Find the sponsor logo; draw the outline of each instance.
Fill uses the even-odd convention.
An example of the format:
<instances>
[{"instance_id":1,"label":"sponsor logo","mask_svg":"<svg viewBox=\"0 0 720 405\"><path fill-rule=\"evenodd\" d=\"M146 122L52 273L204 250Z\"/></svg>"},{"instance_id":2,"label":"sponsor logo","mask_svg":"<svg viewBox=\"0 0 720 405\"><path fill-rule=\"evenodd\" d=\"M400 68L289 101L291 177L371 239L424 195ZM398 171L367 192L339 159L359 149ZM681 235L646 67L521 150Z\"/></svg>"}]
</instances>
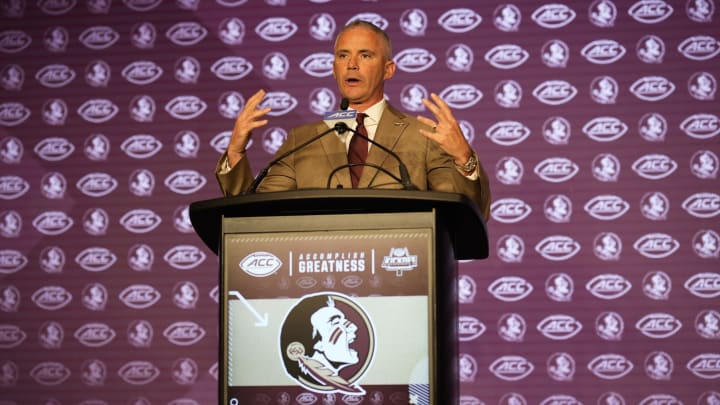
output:
<instances>
[{"instance_id":1,"label":"sponsor logo","mask_svg":"<svg viewBox=\"0 0 720 405\"><path fill-rule=\"evenodd\" d=\"M471 107L478 103L482 99L483 95L481 91L471 84L455 84L447 87L440 93L440 97L451 107L459 109L466 109Z\"/></svg>"},{"instance_id":2,"label":"sponsor logo","mask_svg":"<svg viewBox=\"0 0 720 405\"><path fill-rule=\"evenodd\" d=\"M131 385L145 385L150 383L156 379L160 374L160 370L152 363L148 361L130 361L122 366L118 371L118 374L122 380Z\"/></svg>"},{"instance_id":3,"label":"sponsor logo","mask_svg":"<svg viewBox=\"0 0 720 405\"><path fill-rule=\"evenodd\" d=\"M155 186L155 178L152 172L146 169L141 169L133 171L129 178L129 189L131 193L137 196L151 196Z\"/></svg>"},{"instance_id":4,"label":"sponsor logo","mask_svg":"<svg viewBox=\"0 0 720 405\"><path fill-rule=\"evenodd\" d=\"M57 362L52 362L48 361L37 364L30 372L30 375L38 384L46 386L55 386L61 384L70 377L71 371L64 364Z\"/></svg>"},{"instance_id":5,"label":"sponsor logo","mask_svg":"<svg viewBox=\"0 0 720 405\"><path fill-rule=\"evenodd\" d=\"M120 223L127 231L138 234L142 234L150 232L159 226L163 219L155 212L149 209L137 208L139 209L134 209L124 214L120 220Z\"/></svg>"},{"instance_id":6,"label":"sponsor logo","mask_svg":"<svg viewBox=\"0 0 720 405\"><path fill-rule=\"evenodd\" d=\"M241 79L249 74L253 69L253 65L246 59L240 56L227 56L229 57L224 57L214 62L210 69L219 79L227 81L232 81Z\"/></svg>"},{"instance_id":7,"label":"sponsor logo","mask_svg":"<svg viewBox=\"0 0 720 405\"><path fill-rule=\"evenodd\" d=\"M714 193L704 192L693 194L683 201L682 208L684 209L691 215L698 218L711 218L720 215L720 195Z\"/></svg>"},{"instance_id":8,"label":"sponsor logo","mask_svg":"<svg viewBox=\"0 0 720 405\"><path fill-rule=\"evenodd\" d=\"M591 373L597 377L606 380L614 380L619 379L630 373L634 366L627 358L619 354L604 354L596 357L588 363L588 368Z\"/></svg>"},{"instance_id":9,"label":"sponsor logo","mask_svg":"<svg viewBox=\"0 0 720 405\"><path fill-rule=\"evenodd\" d=\"M622 249L622 241L618 235L612 232L602 232L595 237L593 244L594 247L593 252L599 259L607 261L615 260L619 260Z\"/></svg>"},{"instance_id":10,"label":"sponsor logo","mask_svg":"<svg viewBox=\"0 0 720 405\"><path fill-rule=\"evenodd\" d=\"M458 337L461 342L466 342L475 340L485 332L487 328L481 321L474 317L468 316L460 316L458 319Z\"/></svg>"},{"instance_id":11,"label":"sponsor logo","mask_svg":"<svg viewBox=\"0 0 720 405\"><path fill-rule=\"evenodd\" d=\"M679 242L669 235L662 233L648 233L637 240L633 246L640 254L648 258L659 259L668 257L674 253L680 246Z\"/></svg>"},{"instance_id":12,"label":"sponsor logo","mask_svg":"<svg viewBox=\"0 0 720 405\"><path fill-rule=\"evenodd\" d=\"M268 92L262 102L260 103L259 108L271 107L273 109L267 114L271 116L281 116L286 114L293 110L298 104L298 100L288 93L283 91L278 91L274 92Z\"/></svg>"},{"instance_id":13,"label":"sponsor logo","mask_svg":"<svg viewBox=\"0 0 720 405\"><path fill-rule=\"evenodd\" d=\"M569 102L577 93L577 89L568 82L563 80L549 80L542 83L535 88L532 93L541 103L549 105L560 105Z\"/></svg>"},{"instance_id":14,"label":"sponsor logo","mask_svg":"<svg viewBox=\"0 0 720 405\"><path fill-rule=\"evenodd\" d=\"M153 61L136 61L129 64L122 70L121 75L129 82L136 85L146 85L154 82L161 77L163 73L163 69Z\"/></svg>"},{"instance_id":15,"label":"sponsor logo","mask_svg":"<svg viewBox=\"0 0 720 405\"><path fill-rule=\"evenodd\" d=\"M591 120L583 126L582 131L591 139L598 142L611 142L621 138L627 132L628 128L627 124L614 117L598 117Z\"/></svg>"},{"instance_id":16,"label":"sponsor logo","mask_svg":"<svg viewBox=\"0 0 720 405\"><path fill-rule=\"evenodd\" d=\"M688 117L680 124L680 129L689 136L696 139L709 139L719 134L720 134L720 119L717 115L705 113L698 113Z\"/></svg>"},{"instance_id":17,"label":"sponsor logo","mask_svg":"<svg viewBox=\"0 0 720 405\"><path fill-rule=\"evenodd\" d=\"M634 162L631 167L640 177L651 180L659 180L669 176L677 169L678 164L667 155L657 154L648 154L641 157Z\"/></svg>"},{"instance_id":18,"label":"sponsor logo","mask_svg":"<svg viewBox=\"0 0 720 405\"><path fill-rule=\"evenodd\" d=\"M411 255L407 247L399 248L392 247L388 255L384 256L381 267L390 272L395 272L397 277L402 277L406 271L413 271L418 265L418 255Z\"/></svg>"},{"instance_id":19,"label":"sponsor logo","mask_svg":"<svg viewBox=\"0 0 720 405\"><path fill-rule=\"evenodd\" d=\"M464 33L472 30L479 26L482 21L482 17L471 9L465 8L454 8L456 9L451 9L442 14L438 19L438 24L444 29L449 32L456 33Z\"/></svg>"},{"instance_id":20,"label":"sponsor logo","mask_svg":"<svg viewBox=\"0 0 720 405\"><path fill-rule=\"evenodd\" d=\"M435 63L436 59L435 55L423 48L407 48L398 53L395 57L394 60L398 68L403 71L408 72L415 73L424 71L430 68Z\"/></svg>"},{"instance_id":21,"label":"sponsor logo","mask_svg":"<svg viewBox=\"0 0 720 405\"><path fill-rule=\"evenodd\" d=\"M546 218L551 221L557 223L568 223L571 219L573 208L572 201L566 195L558 194L548 196L544 203L544 213Z\"/></svg>"},{"instance_id":22,"label":"sponsor logo","mask_svg":"<svg viewBox=\"0 0 720 405\"><path fill-rule=\"evenodd\" d=\"M670 17L673 12L672 6L663 0L639 0L628 9L628 14L637 21L644 24L655 24L663 21Z\"/></svg>"},{"instance_id":23,"label":"sponsor logo","mask_svg":"<svg viewBox=\"0 0 720 405\"><path fill-rule=\"evenodd\" d=\"M94 26L86 29L80 34L79 39L82 44L88 48L95 50L101 50L106 49L114 45L118 41L120 37L119 33L108 26Z\"/></svg>"},{"instance_id":24,"label":"sponsor logo","mask_svg":"<svg viewBox=\"0 0 720 405\"><path fill-rule=\"evenodd\" d=\"M13 210L8 211L3 211L0 215L0 236L8 238L15 238L20 236L22 228L22 218L18 212Z\"/></svg>"},{"instance_id":25,"label":"sponsor logo","mask_svg":"<svg viewBox=\"0 0 720 405\"><path fill-rule=\"evenodd\" d=\"M575 318L569 315L559 314L547 316L537 324L537 330L544 336L553 340L567 340L578 334L582 329L582 324Z\"/></svg>"},{"instance_id":26,"label":"sponsor logo","mask_svg":"<svg viewBox=\"0 0 720 405\"><path fill-rule=\"evenodd\" d=\"M654 272L649 272L644 276L642 288L643 292L648 298L656 300L668 300L672 287L672 282L667 273L660 271L652 271Z\"/></svg>"},{"instance_id":27,"label":"sponsor logo","mask_svg":"<svg viewBox=\"0 0 720 405\"><path fill-rule=\"evenodd\" d=\"M204 39L208 32L201 24L194 22L178 22L166 31L166 37L175 44L181 46L191 46L198 43Z\"/></svg>"},{"instance_id":28,"label":"sponsor logo","mask_svg":"<svg viewBox=\"0 0 720 405\"><path fill-rule=\"evenodd\" d=\"M42 68L36 73L35 78L44 86L50 88L60 88L65 86L71 82L76 76L75 71L67 65L59 64L50 64L52 65L47 65Z\"/></svg>"},{"instance_id":29,"label":"sponsor logo","mask_svg":"<svg viewBox=\"0 0 720 405\"><path fill-rule=\"evenodd\" d=\"M176 284L173 289L172 301L179 309L195 309L196 307L199 296L199 290L196 284L190 281L184 281Z\"/></svg>"},{"instance_id":30,"label":"sponsor logo","mask_svg":"<svg viewBox=\"0 0 720 405\"><path fill-rule=\"evenodd\" d=\"M192 345L200 341L205 336L206 332L201 326L194 322L190 321L180 321L172 324L163 331L163 335L172 343L179 346L187 346Z\"/></svg>"},{"instance_id":31,"label":"sponsor logo","mask_svg":"<svg viewBox=\"0 0 720 405\"><path fill-rule=\"evenodd\" d=\"M64 288L59 286L46 286L37 290L33 293L31 298L34 303L39 307L46 310L53 311L63 308L69 304L72 300L72 294Z\"/></svg>"},{"instance_id":32,"label":"sponsor logo","mask_svg":"<svg viewBox=\"0 0 720 405\"><path fill-rule=\"evenodd\" d=\"M289 39L298 30L298 26L290 20L284 17L271 17L264 20L256 26L255 31L260 37L268 41L275 42L280 42Z\"/></svg>"},{"instance_id":33,"label":"sponsor logo","mask_svg":"<svg viewBox=\"0 0 720 405\"><path fill-rule=\"evenodd\" d=\"M563 4L545 4L534 11L531 16L532 20L542 27L550 29L556 29L561 28L571 23L576 16L575 11Z\"/></svg>"},{"instance_id":34,"label":"sponsor logo","mask_svg":"<svg viewBox=\"0 0 720 405\"><path fill-rule=\"evenodd\" d=\"M153 156L161 150L162 144L158 139L151 135L143 134L136 134L126 139L121 145L121 149L129 156L136 159L145 159Z\"/></svg>"},{"instance_id":35,"label":"sponsor logo","mask_svg":"<svg viewBox=\"0 0 720 405\"><path fill-rule=\"evenodd\" d=\"M497 279L488 286L488 290L492 296L499 300L506 302L514 302L519 301L527 297L532 292L533 288L531 284L522 277L512 276L505 276Z\"/></svg>"},{"instance_id":36,"label":"sponsor logo","mask_svg":"<svg viewBox=\"0 0 720 405\"><path fill-rule=\"evenodd\" d=\"M706 273L698 273L692 276L685 282L684 287L695 296L702 298L714 298L720 296L720 273L704 272Z\"/></svg>"},{"instance_id":37,"label":"sponsor logo","mask_svg":"<svg viewBox=\"0 0 720 405\"><path fill-rule=\"evenodd\" d=\"M676 86L666 78L659 76L645 76L635 81L630 87L630 91L637 97L646 101L658 101L664 99L674 92Z\"/></svg>"},{"instance_id":38,"label":"sponsor logo","mask_svg":"<svg viewBox=\"0 0 720 405\"><path fill-rule=\"evenodd\" d=\"M65 213L61 211L46 211L35 217L32 223L36 230L46 235L59 235L70 229L74 223L73 219Z\"/></svg>"},{"instance_id":39,"label":"sponsor logo","mask_svg":"<svg viewBox=\"0 0 720 405\"><path fill-rule=\"evenodd\" d=\"M508 120L509 121L502 121L494 123L486 132L486 136L498 145L506 146L510 146L518 144L524 141L530 134L530 129L520 122Z\"/></svg>"},{"instance_id":40,"label":"sponsor logo","mask_svg":"<svg viewBox=\"0 0 720 405\"><path fill-rule=\"evenodd\" d=\"M506 108L519 108L522 97L522 88L519 83L513 80L502 80L496 84L494 89L495 97L495 102L500 106Z\"/></svg>"},{"instance_id":41,"label":"sponsor logo","mask_svg":"<svg viewBox=\"0 0 720 405\"><path fill-rule=\"evenodd\" d=\"M626 50L621 44L616 41L607 39L599 39L591 42L582 48L581 55L586 58L590 63L604 65L613 63L624 57Z\"/></svg>"},{"instance_id":42,"label":"sponsor logo","mask_svg":"<svg viewBox=\"0 0 720 405\"><path fill-rule=\"evenodd\" d=\"M106 307L108 300L108 292L104 285L99 283L92 283L85 286L82 292L81 301L84 307L92 311L103 311Z\"/></svg>"},{"instance_id":43,"label":"sponsor logo","mask_svg":"<svg viewBox=\"0 0 720 405\"><path fill-rule=\"evenodd\" d=\"M17 53L22 51L25 49L31 44L32 40L31 36L22 31L16 30L8 30L0 32L0 52L5 53Z\"/></svg>"},{"instance_id":44,"label":"sponsor logo","mask_svg":"<svg viewBox=\"0 0 720 405\"><path fill-rule=\"evenodd\" d=\"M552 395L543 400L539 405L556 405L560 404L567 405L582 405L582 403L573 396L560 394L555 394L557 395Z\"/></svg>"},{"instance_id":45,"label":"sponsor logo","mask_svg":"<svg viewBox=\"0 0 720 405\"><path fill-rule=\"evenodd\" d=\"M616 80L610 76L598 76L590 83L590 95L592 100L600 104L615 104L616 102L619 91L619 86Z\"/></svg>"},{"instance_id":46,"label":"sponsor logo","mask_svg":"<svg viewBox=\"0 0 720 405\"><path fill-rule=\"evenodd\" d=\"M600 274L588 281L585 287L592 295L600 299L607 300L611 300L619 298L625 295L632 288L632 284L625 278L621 275L617 274Z\"/></svg>"},{"instance_id":47,"label":"sponsor logo","mask_svg":"<svg viewBox=\"0 0 720 405\"><path fill-rule=\"evenodd\" d=\"M658 404L669 405L679 405L683 403L678 400L675 396L667 394L653 394L646 397L637 404L640 405L654 405Z\"/></svg>"},{"instance_id":48,"label":"sponsor logo","mask_svg":"<svg viewBox=\"0 0 720 405\"><path fill-rule=\"evenodd\" d=\"M82 345L89 347L101 347L110 343L116 337L116 332L106 324L102 323L86 323L75 331L74 336Z\"/></svg>"},{"instance_id":49,"label":"sponsor logo","mask_svg":"<svg viewBox=\"0 0 720 405\"><path fill-rule=\"evenodd\" d=\"M119 299L127 306L134 309L145 309L154 305L161 297L161 293L151 285L143 284L135 284L127 287L118 295Z\"/></svg>"},{"instance_id":50,"label":"sponsor logo","mask_svg":"<svg viewBox=\"0 0 720 405\"><path fill-rule=\"evenodd\" d=\"M503 223L516 223L521 221L527 217L532 211L532 207L523 201L523 200L515 198L504 198L495 201L491 206L491 216L496 220Z\"/></svg>"},{"instance_id":51,"label":"sponsor logo","mask_svg":"<svg viewBox=\"0 0 720 405\"><path fill-rule=\"evenodd\" d=\"M376 13L369 12L367 13L359 13L351 17L347 20L346 25L353 21L360 20L366 21L371 23L374 25L379 27L384 30L389 26L389 22L384 18L380 15Z\"/></svg>"},{"instance_id":52,"label":"sponsor logo","mask_svg":"<svg viewBox=\"0 0 720 405\"><path fill-rule=\"evenodd\" d=\"M568 158L558 157L551 157L539 162L534 168L534 173L547 182L556 183L564 182L569 180L579 172L579 166Z\"/></svg>"},{"instance_id":53,"label":"sponsor logo","mask_svg":"<svg viewBox=\"0 0 720 405\"><path fill-rule=\"evenodd\" d=\"M26 121L31 116L31 110L21 103L15 102L5 102L0 104L0 125L7 127L11 127L19 125Z\"/></svg>"},{"instance_id":54,"label":"sponsor logo","mask_svg":"<svg viewBox=\"0 0 720 405\"><path fill-rule=\"evenodd\" d=\"M507 70L508 69L512 69L520 66L529 58L529 54L525 49L518 45L512 44L501 44L492 48L484 55L484 59L495 68Z\"/></svg>"},{"instance_id":55,"label":"sponsor logo","mask_svg":"<svg viewBox=\"0 0 720 405\"><path fill-rule=\"evenodd\" d=\"M2 249L0 252L0 274L11 274L16 272L20 270L27 265L28 261L27 257L20 252L16 250L10 249Z\"/></svg>"},{"instance_id":56,"label":"sponsor logo","mask_svg":"<svg viewBox=\"0 0 720 405\"><path fill-rule=\"evenodd\" d=\"M477 361L474 357L466 353L461 353L459 357L458 361L460 365L459 370L459 380L462 384L462 382L474 382L478 369ZM409 395L412 399L413 394ZM412 387L411 390L412 393Z\"/></svg>"},{"instance_id":57,"label":"sponsor logo","mask_svg":"<svg viewBox=\"0 0 720 405\"><path fill-rule=\"evenodd\" d=\"M635 327L644 335L651 338L658 339L667 338L677 333L681 329L682 325L679 319L669 314L663 313L652 313L643 317L635 323Z\"/></svg>"},{"instance_id":58,"label":"sponsor logo","mask_svg":"<svg viewBox=\"0 0 720 405\"><path fill-rule=\"evenodd\" d=\"M712 37L703 35L698 35L687 38L678 45L678 51L688 59L699 61L709 60L720 54L720 41L719 41Z\"/></svg>"},{"instance_id":59,"label":"sponsor logo","mask_svg":"<svg viewBox=\"0 0 720 405\"><path fill-rule=\"evenodd\" d=\"M123 2L126 6L132 10L140 12L145 12L150 11L154 9L159 6L162 2L162 0L123 0Z\"/></svg>"},{"instance_id":60,"label":"sponsor logo","mask_svg":"<svg viewBox=\"0 0 720 405\"><path fill-rule=\"evenodd\" d=\"M576 366L574 358L568 353L562 352L559 353L555 352L547 360L546 370L549 376L555 381L568 382L573 380L576 370Z\"/></svg>"},{"instance_id":61,"label":"sponsor logo","mask_svg":"<svg viewBox=\"0 0 720 405\"><path fill-rule=\"evenodd\" d=\"M177 245L167 251L163 258L169 264L173 267L180 270L190 270L200 265L206 259L206 254L194 245Z\"/></svg>"},{"instance_id":62,"label":"sponsor logo","mask_svg":"<svg viewBox=\"0 0 720 405\"><path fill-rule=\"evenodd\" d=\"M84 195L92 197L102 197L107 195L114 191L118 185L118 181L110 175L106 173L89 173L78 180L76 186Z\"/></svg>"},{"instance_id":63,"label":"sponsor logo","mask_svg":"<svg viewBox=\"0 0 720 405\"><path fill-rule=\"evenodd\" d=\"M186 120L194 119L203 113L207 109L207 104L201 99L193 95L182 95L174 98L165 105L165 110L173 117L177 119Z\"/></svg>"},{"instance_id":64,"label":"sponsor logo","mask_svg":"<svg viewBox=\"0 0 720 405\"><path fill-rule=\"evenodd\" d=\"M336 29L336 22L332 15L328 13L318 13L311 16L309 32L313 38L319 41L328 41L332 40ZM428 21L426 17L424 21Z\"/></svg>"},{"instance_id":65,"label":"sponsor logo","mask_svg":"<svg viewBox=\"0 0 720 405\"><path fill-rule=\"evenodd\" d=\"M559 302L568 302L572 301L572 296L574 292L574 281L567 273L556 273L549 276L545 285L545 291L547 296L554 301Z\"/></svg>"},{"instance_id":66,"label":"sponsor logo","mask_svg":"<svg viewBox=\"0 0 720 405\"><path fill-rule=\"evenodd\" d=\"M165 186L176 193L185 195L194 193L201 189L206 184L207 179L198 172L194 170L177 170L169 175L164 181Z\"/></svg>"},{"instance_id":67,"label":"sponsor logo","mask_svg":"<svg viewBox=\"0 0 720 405\"><path fill-rule=\"evenodd\" d=\"M20 345L27 338L27 334L20 328L16 325L2 324L0 327L0 348L5 349L10 349Z\"/></svg>"},{"instance_id":68,"label":"sponsor logo","mask_svg":"<svg viewBox=\"0 0 720 405\"><path fill-rule=\"evenodd\" d=\"M280 52L273 52L268 54L263 58L262 69L263 76L273 80L285 80L290 66L289 60L286 55Z\"/></svg>"},{"instance_id":69,"label":"sponsor logo","mask_svg":"<svg viewBox=\"0 0 720 405\"><path fill-rule=\"evenodd\" d=\"M523 379L530 375L534 369L533 364L523 357L514 355L507 355L496 359L489 367L490 372L498 378L507 381L518 381Z\"/></svg>"},{"instance_id":70,"label":"sponsor logo","mask_svg":"<svg viewBox=\"0 0 720 405\"><path fill-rule=\"evenodd\" d=\"M696 376L703 379L715 379L720 378L720 354L716 353L703 353L692 358L687 364L687 369Z\"/></svg>"},{"instance_id":71,"label":"sponsor logo","mask_svg":"<svg viewBox=\"0 0 720 405\"><path fill-rule=\"evenodd\" d=\"M0 176L0 199L7 200L12 200L20 198L23 195L30 189L29 183L19 176L14 176L10 175L8 176Z\"/></svg>"},{"instance_id":72,"label":"sponsor logo","mask_svg":"<svg viewBox=\"0 0 720 405\"><path fill-rule=\"evenodd\" d=\"M244 272L253 277L265 277L275 273L281 267L283 263L278 257L271 253L262 251L258 251L250 254L245 257L240 261L239 266Z\"/></svg>"},{"instance_id":73,"label":"sponsor logo","mask_svg":"<svg viewBox=\"0 0 720 405\"><path fill-rule=\"evenodd\" d=\"M109 249L101 247L91 247L83 250L75 257L75 261L82 268L88 271L95 272L100 272L108 269L117 261L117 257Z\"/></svg>"},{"instance_id":74,"label":"sponsor logo","mask_svg":"<svg viewBox=\"0 0 720 405\"><path fill-rule=\"evenodd\" d=\"M618 181L620 170L620 162L618 158L611 154L603 154L596 155L591 164L593 177L602 182L614 182Z\"/></svg>"},{"instance_id":75,"label":"sponsor logo","mask_svg":"<svg viewBox=\"0 0 720 405\"><path fill-rule=\"evenodd\" d=\"M618 196L614 195L599 195L594 197L585 204L584 209L588 214L597 219L607 221L617 219L628 211L630 207L629 203Z\"/></svg>"}]
</instances>

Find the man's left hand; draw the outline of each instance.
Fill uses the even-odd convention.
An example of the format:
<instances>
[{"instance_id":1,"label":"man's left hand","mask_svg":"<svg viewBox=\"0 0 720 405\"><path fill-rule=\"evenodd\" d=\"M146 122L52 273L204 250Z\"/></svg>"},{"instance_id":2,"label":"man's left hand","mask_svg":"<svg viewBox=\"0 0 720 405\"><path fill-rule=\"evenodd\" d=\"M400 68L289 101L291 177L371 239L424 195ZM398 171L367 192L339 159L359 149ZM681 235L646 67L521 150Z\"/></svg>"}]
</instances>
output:
<instances>
[{"instance_id":1,"label":"man's left hand","mask_svg":"<svg viewBox=\"0 0 720 405\"><path fill-rule=\"evenodd\" d=\"M434 93L430 93L431 100L425 99L422 100L423 104L433 113L435 120L422 116L416 117L420 122L430 127L431 130L420 129L420 133L435 142L447 153L452 157L457 165L464 165L470 158L473 152L471 147L464 136L460 127L450 108L444 100Z\"/></svg>"}]
</instances>

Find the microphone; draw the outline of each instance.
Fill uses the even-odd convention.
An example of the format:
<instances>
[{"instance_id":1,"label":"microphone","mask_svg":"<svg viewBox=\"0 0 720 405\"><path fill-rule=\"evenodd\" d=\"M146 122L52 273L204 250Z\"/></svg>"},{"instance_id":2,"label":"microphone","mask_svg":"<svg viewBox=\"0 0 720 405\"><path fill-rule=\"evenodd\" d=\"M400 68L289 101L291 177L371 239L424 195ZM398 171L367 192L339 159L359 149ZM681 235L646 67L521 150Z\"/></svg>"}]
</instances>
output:
<instances>
[{"instance_id":1,"label":"microphone","mask_svg":"<svg viewBox=\"0 0 720 405\"><path fill-rule=\"evenodd\" d=\"M341 169L361 165L372 167L385 173L401 184L404 190L419 190L411 181L407 167L399 156L393 151L363 134L360 133L346 124L345 122L339 122L335 124L335 129L341 134L350 131L356 136L358 136L368 141L368 142L384 151L394 158L398 163L398 167L400 178L393 175L383 168L377 165L365 163L347 164L334 169L329 176L330 179L334 173Z\"/></svg>"},{"instance_id":2,"label":"microphone","mask_svg":"<svg viewBox=\"0 0 720 405\"><path fill-rule=\"evenodd\" d=\"M324 114L324 122L330 128L311 138L299 145L291 149L271 160L256 176L245 194L254 194L262 181L268 174L270 168L282 160L302 149L312 143L332 132L344 133L347 129L339 130L342 128L349 128L345 121L354 123L357 111L353 110L347 110L349 106L349 100L346 98L342 98L339 111L332 111Z\"/></svg>"}]
</instances>

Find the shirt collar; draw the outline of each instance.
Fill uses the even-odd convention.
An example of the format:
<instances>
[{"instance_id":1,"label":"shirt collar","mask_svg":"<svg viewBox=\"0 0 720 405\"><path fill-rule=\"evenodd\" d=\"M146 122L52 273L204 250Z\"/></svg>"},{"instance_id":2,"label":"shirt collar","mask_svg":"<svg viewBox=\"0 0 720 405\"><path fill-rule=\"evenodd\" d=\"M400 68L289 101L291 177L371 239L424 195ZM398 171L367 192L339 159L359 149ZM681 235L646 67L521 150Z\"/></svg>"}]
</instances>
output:
<instances>
[{"instance_id":1,"label":"shirt collar","mask_svg":"<svg viewBox=\"0 0 720 405\"><path fill-rule=\"evenodd\" d=\"M386 101L384 98L378 102L367 109L364 112L367 116L365 120L365 127L378 124L386 105Z\"/></svg>"}]
</instances>

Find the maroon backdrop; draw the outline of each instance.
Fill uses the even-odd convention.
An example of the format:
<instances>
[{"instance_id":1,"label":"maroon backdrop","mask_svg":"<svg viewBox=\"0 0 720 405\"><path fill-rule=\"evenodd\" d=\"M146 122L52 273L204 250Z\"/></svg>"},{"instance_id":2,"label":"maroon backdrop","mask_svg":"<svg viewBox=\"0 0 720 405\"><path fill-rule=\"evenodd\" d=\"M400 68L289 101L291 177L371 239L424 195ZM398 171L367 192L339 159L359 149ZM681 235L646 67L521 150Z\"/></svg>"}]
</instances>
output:
<instances>
[{"instance_id":1,"label":"maroon backdrop","mask_svg":"<svg viewBox=\"0 0 720 405\"><path fill-rule=\"evenodd\" d=\"M267 162L292 126L315 120L338 104L331 72L333 38L339 28L354 18L367 19L387 29L393 39L398 72L385 89L390 102L409 113L428 115L418 100L435 91L450 104L492 179L491 258L460 263L460 374L463 404L717 404L720 399L720 247L718 165L720 123L717 89L720 31L715 1L533 2L274 0L105 0L3 0L0 34L0 398L1 404L209 404L217 402L218 260L194 234L186 212L191 201L220 197L212 172L245 99L262 87L269 92L266 102L274 107L270 124L255 134L249 155L256 170ZM291 399L279 394L258 399L259 403L392 404L395 399L307 395Z\"/></svg>"}]
</instances>

